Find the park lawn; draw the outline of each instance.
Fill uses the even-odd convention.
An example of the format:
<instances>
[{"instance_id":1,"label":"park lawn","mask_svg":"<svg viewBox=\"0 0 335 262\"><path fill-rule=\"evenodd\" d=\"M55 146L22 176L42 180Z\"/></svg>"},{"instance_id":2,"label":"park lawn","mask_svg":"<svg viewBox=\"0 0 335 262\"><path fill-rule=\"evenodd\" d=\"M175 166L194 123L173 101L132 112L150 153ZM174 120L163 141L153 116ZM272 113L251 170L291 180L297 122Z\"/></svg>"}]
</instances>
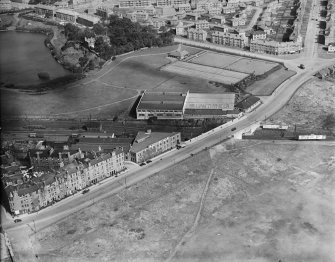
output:
<instances>
[{"instance_id":1,"label":"park lawn","mask_svg":"<svg viewBox=\"0 0 335 262\"><path fill-rule=\"evenodd\" d=\"M154 55L138 57L130 57L125 60L112 70L107 74L101 77L100 80L106 83L124 87L136 90L143 90L150 89L154 88L162 82L167 80L173 77L173 75L165 72L160 71L159 68L164 65L170 63L170 60L167 59L167 54L160 54L158 55Z\"/></svg>"},{"instance_id":2,"label":"park lawn","mask_svg":"<svg viewBox=\"0 0 335 262\"><path fill-rule=\"evenodd\" d=\"M291 70L285 70L282 66L282 68L276 71L268 76L264 79L257 81L251 85L247 87L245 91L252 94L252 95L259 96L268 96L272 94L276 89L278 87L286 80L292 76L296 74L296 72Z\"/></svg>"},{"instance_id":3,"label":"park lawn","mask_svg":"<svg viewBox=\"0 0 335 262\"><path fill-rule=\"evenodd\" d=\"M14 115L18 115L53 116L58 115L62 117L77 116L86 116L90 114L90 107L94 111L99 110L99 106L102 110L108 105L121 100L133 97L137 95L137 91L128 89L123 89L111 87L98 82L93 82L86 85L80 84L65 88L60 88L56 90L51 90L41 95L25 93L18 90L13 91L1 90L1 106L2 114L7 116Z\"/></svg>"},{"instance_id":4,"label":"park lawn","mask_svg":"<svg viewBox=\"0 0 335 262\"><path fill-rule=\"evenodd\" d=\"M69 85L35 95L17 90L10 91L3 89L1 91L1 115L7 117L14 116L26 116L30 115L39 116L80 117L89 115L106 118L120 114L127 114L127 110L133 105L139 90L143 90L155 88L165 81L171 79L173 75L159 71L159 67L164 64L170 62L167 58L167 53L178 48L178 45L168 47L147 49L122 56L120 56L114 61L107 65L99 72L94 72L87 77ZM198 48L182 47L192 54L199 52ZM135 55L142 55L138 58L130 59L118 66L121 60ZM106 72L102 78L98 77ZM114 67L114 70L109 70ZM126 101L122 100L130 99Z\"/></svg>"},{"instance_id":5,"label":"park lawn","mask_svg":"<svg viewBox=\"0 0 335 262\"><path fill-rule=\"evenodd\" d=\"M101 261L165 261L173 251L177 244L181 243L174 257L175 261L320 261L333 261L335 238L335 225L334 190L335 182L334 171L335 163L332 146L312 144L283 144L264 141L237 141L231 140L194 156L115 195L86 208L39 232L32 239L35 251L39 256L40 261ZM208 178L213 170L213 175L204 199L199 221L194 230L184 237L185 233L192 227L199 209L201 196Z\"/></svg>"}]
</instances>

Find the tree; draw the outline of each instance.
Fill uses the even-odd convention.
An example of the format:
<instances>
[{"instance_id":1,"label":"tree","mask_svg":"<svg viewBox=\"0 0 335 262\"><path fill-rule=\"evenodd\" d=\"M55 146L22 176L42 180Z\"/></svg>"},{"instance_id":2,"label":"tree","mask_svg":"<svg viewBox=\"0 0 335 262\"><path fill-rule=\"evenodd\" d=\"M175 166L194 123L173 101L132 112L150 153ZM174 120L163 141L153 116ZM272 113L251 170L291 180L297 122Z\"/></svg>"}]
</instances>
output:
<instances>
[{"instance_id":1,"label":"tree","mask_svg":"<svg viewBox=\"0 0 335 262\"><path fill-rule=\"evenodd\" d=\"M107 31L107 29L100 23L95 24L93 26L93 30L94 34L99 35L105 35Z\"/></svg>"}]
</instances>

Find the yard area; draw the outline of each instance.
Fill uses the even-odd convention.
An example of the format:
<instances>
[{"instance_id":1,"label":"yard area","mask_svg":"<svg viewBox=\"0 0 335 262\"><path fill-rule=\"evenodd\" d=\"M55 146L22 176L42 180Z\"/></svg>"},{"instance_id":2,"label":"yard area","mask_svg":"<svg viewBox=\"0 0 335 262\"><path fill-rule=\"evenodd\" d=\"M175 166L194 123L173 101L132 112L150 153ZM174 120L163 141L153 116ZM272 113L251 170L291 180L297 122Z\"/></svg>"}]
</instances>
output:
<instances>
[{"instance_id":1,"label":"yard area","mask_svg":"<svg viewBox=\"0 0 335 262\"><path fill-rule=\"evenodd\" d=\"M234 71L248 74L255 73L255 75L261 75L278 65L278 63L271 62L263 60L246 58L240 56L236 56L228 54L217 53L211 52L206 52L190 60L190 62L202 65L210 66Z\"/></svg>"},{"instance_id":2,"label":"yard area","mask_svg":"<svg viewBox=\"0 0 335 262\"><path fill-rule=\"evenodd\" d=\"M329 81L314 79L300 88L286 105L286 106L277 113L271 117L271 121L283 123L294 126L295 125L302 127L305 129L319 129L324 126L327 116L334 114L335 81ZM335 134L335 123L333 127L329 126L327 127Z\"/></svg>"},{"instance_id":3,"label":"yard area","mask_svg":"<svg viewBox=\"0 0 335 262\"><path fill-rule=\"evenodd\" d=\"M231 140L194 156L120 193L88 207L37 233L32 240L35 252L39 254L39 261L163 261L170 257L172 261L326 261L334 261L335 230L334 185L335 157L333 147L311 143L279 143L251 141L238 141ZM204 186L209 181L208 187ZM199 219L194 219L199 214Z\"/></svg>"},{"instance_id":4,"label":"yard area","mask_svg":"<svg viewBox=\"0 0 335 262\"><path fill-rule=\"evenodd\" d=\"M259 96L268 96L272 94L276 89L279 86L286 80L292 76L296 74L296 72L291 70L285 70L282 66L282 68L271 74L264 79L256 81L256 82L251 85L247 87L245 91L252 94L252 95Z\"/></svg>"}]
</instances>

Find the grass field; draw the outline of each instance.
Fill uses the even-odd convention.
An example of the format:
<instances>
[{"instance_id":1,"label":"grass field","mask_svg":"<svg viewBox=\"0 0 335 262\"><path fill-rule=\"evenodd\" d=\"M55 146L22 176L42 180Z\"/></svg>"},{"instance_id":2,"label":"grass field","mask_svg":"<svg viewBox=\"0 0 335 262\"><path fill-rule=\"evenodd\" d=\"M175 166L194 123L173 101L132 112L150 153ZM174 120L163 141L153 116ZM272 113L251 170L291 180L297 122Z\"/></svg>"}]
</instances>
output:
<instances>
[{"instance_id":1,"label":"grass field","mask_svg":"<svg viewBox=\"0 0 335 262\"><path fill-rule=\"evenodd\" d=\"M255 73L255 75L261 75L278 65L278 63L271 62L262 60L245 58L243 57L226 54L210 52L206 52L190 60L190 62L202 65L211 66L230 70L248 74Z\"/></svg>"},{"instance_id":2,"label":"grass field","mask_svg":"<svg viewBox=\"0 0 335 262\"><path fill-rule=\"evenodd\" d=\"M237 142L231 141L203 152L138 184L120 193L95 204L37 233L32 240L35 252L39 254L39 261L164 261L172 255L172 261L302 261L306 262L323 261L334 262L335 228L335 210L334 205L335 167L334 148L315 144L284 144L268 142L244 141ZM201 215L196 219L197 214Z\"/></svg>"},{"instance_id":3,"label":"grass field","mask_svg":"<svg viewBox=\"0 0 335 262\"><path fill-rule=\"evenodd\" d=\"M193 77L205 79L209 81L213 81L226 84L234 84L242 80L249 75L243 73L231 71L226 70L218 68L196 64L179 61L168 65L161 69L171 73L188 76L189 77Z\"/></svg>"},{"instance_id":4,"label":"grass field","mask_svg":"<svg viewBox=\"0 0 335 262\"><path fill-rule=\"evenodd\" d=\"M77 82L64 87L60 87L56 90L51 90L41 94L34 95L16 90L12 91L1 89L1 113L2 117L14 115L30 115L39 116L56 115L60 117L84 117L89 115L102 117L116 115L129 109L134 101L133 97L137 95L140 90L152 89L171 79L172 81L174 76L168 73L159 71L159 67L171 61L166 58L168 52L175 50L178 46L169 46L169 47L149 49L119 57L113 62L106 66L99 72L90 74L88 77ZM191 54L198 53L199 49L186 47L187 51ZM171 81L173 87L175 82Z\"/></svg>"},{"instance_id":5,"label":"grass field","mask_svg":"<svg viewBox=\"0 0 335 262\"><path fill-rule=\"evenodd\" d=\"M279 86L287 79L296 74L296 72L291 70L285 70L282 66L282 68L276 71L268 76L264 79L257 81L253 84L247 87L245 91L250 93L256 96L268 96L272 94L275 89Z\"/></svg>"},{"instance_id":6,"label":"grass field","mask_svg":"<svg viewBox=\"0 0 335 262\"><path fill-rule=\"evenodd\" d=\"M322 127L325 119L329 114L334 113L335 82L335 81L324 81L316 79L307 83L302 86L285 106L277 113L270 118L275 122L284 123L292 126L297 125L309 129L318 129ZM333 133L335 133L335 128L332 128Z\"/></svg>"}]
</instances>

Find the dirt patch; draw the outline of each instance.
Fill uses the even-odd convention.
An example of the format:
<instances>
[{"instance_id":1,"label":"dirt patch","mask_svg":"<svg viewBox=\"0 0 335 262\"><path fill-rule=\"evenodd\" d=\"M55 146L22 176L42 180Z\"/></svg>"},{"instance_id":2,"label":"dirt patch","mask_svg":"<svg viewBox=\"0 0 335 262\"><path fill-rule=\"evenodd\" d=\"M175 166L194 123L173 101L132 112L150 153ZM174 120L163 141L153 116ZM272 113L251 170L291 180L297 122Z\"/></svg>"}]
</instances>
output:
<instances>
[{"instance_id":1,"label":"dirt patch","mask_svg":"<svg viewBox=\"0 0 335 262\"><path fill-rule=\"evenodd\" d=\"M292 126L296 125L305 129L309 129L313 130L322 128L328 115L334 113L335 83L332 81L326 81L316 79L303 85L295 94L290 101L286 104L284 108L270 118L275 122L284 123ZM329 130L334 132L335 128L334 127Z\"/></svg>"},{"instance_id":2,"label":"dirt patch","mask_svg":"<svg viewBox=\"0 0 335 262\"><path fill-rule=\"evenodd\" d=\"M97 203L36 234L37 253L49 250L41 257L41 261L73 261L72 258L83 261L164 261L179 243L173 261L334 261L335 227L334 191L335 181L335 163L334 148L327 146L292 144L274 144L265 142L245 141L236 142L232 140L228 143L219 145L193 157L114 196ZM199 208L199 201L212 168L214 172L204 199L199 225L185 241L179 242L193 225Z\"/></svg>"},{"instance_id":3,"label":"dirt patch","mask_svg":"<svg viewBox=\"0 0 335 262\"><path fill-rule=\"evenodd\" d=\"M75 256L78 260L103 261L160 261L167 257L173 246L186 231L192 223L198 209L198 204L210 170L207 164L211 162L208 150L182 163L176 167L170 168L156 176L150 178L124 191L75 214L37 234L37 241L40 245L39 253L48 250L52 255L45 254L40 261L60 260L69 262Z\"/></svg>"}]
</instances>

